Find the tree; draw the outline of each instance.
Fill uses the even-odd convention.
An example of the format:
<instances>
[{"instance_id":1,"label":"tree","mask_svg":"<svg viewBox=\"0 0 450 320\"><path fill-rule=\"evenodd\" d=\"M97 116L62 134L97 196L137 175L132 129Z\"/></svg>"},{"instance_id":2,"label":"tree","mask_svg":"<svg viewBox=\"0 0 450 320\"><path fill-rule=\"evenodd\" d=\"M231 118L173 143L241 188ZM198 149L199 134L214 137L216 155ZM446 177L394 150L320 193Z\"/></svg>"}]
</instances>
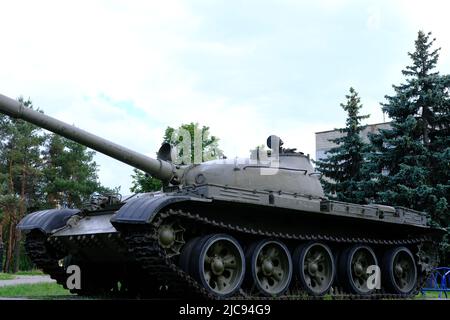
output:
<instances>
[{"instance_id":1,"label":"tree","mask_svg":"<svg viewBox=\"0 0 450 320\"><path fill-rule=\"evenodd\" d=\"M450 115L449 76L442 76L435 69L438 61L440 48L432 49L435 39L430 39L431 33L425 34L421 30L415 43L415 49L414 53L408 53L412 61L412 65L406 67L402 72L405 77L405 82L399 86L393 85L396 94L392 96L385 95L386 102L382 104L382 109L392 120L390 129L385 129L370 137L373 151L368 157L368 162L366 168L370 181L367 189L373 190L372 194L374 201L391 205L402 206L426 212L430 215L432 223L448 228L449 224L449 174L450 152L449 135Z\"/></svg>"},{"instance_id":2,"label":"tree","mask_svg":"<svg viewBox=\"0 0 450 320\"><path fill-rule=\"evenodd\" d=\"M70 140L54 134L48 134L46 141L45 148L43 152L43 161L44 185L43 192L47 197L46 202L51 208L60 205L66 207L82 207L83 203L87 201L94 192L102 192L105 188L100 185L97 174L98 167L93 159L95 152L89 150L84 146Z\"/></svg>"},{"instance_id":3,"label":"tree","mask_svg":"<svg viewBox=\"0 0 450 320\"><path fill-rule=\"evenodd\" d=\"M40 148L44 140L39 128L22 120L12 119L2 116L1 136L2 147L0 155L0 162L1 169L0 184L3 185L4 192L0 197L0 207L4 213L0 230L7 226L7 233L8 242L5 266L5 271L17 271L19 266L20 248L20 244L21 236L20 231L16 229L17 224L26 213L29 208L40 208L39 188L42 175L40 171L41 167ZM19 97L19 101L26 107L33 108L32 102Z\"/></svg>"},{"instance_id":4,"label":"tree","mask_svg":"<svg viewBox=\"0 0 450 320\"><path fill-rule=\"evenodd\" d=\"M86 147L53 134L45 135L42 129L30 123L0 115L0 244L5 241L5 272L17 272L20 263L26 262L22 250L23 243L20 232L16 227L25 214L45 208L53 208L59 205L71 207L81 207L83 202L93 193L108 191L97 181L97 166L93 160L94 152L88 151ZM26 107L33 108L32 101L19 98L20 102Z\"/></svg>"},{"instance_id":5,"label":"tree","mask_svg":"<svg viewBox=\"0 0 450 320\"><path fill-rule=\"evenodd\" d=\"M162 189L162 184L161 180L154 178L140 170L136 169L133 169L134 174L132 176L133 181L132 182L132 186L130 190L135 193L141 193L157 191Z\"/></svg>"},{"instance_id":6,"label":"tree","mask_svg":"<svg viewBox=\"0 0 450 320\"><path fill-rule=\"evenodd\" d=\"M218 144L219 139L214 136L210 136L209 131L209 127L204 126L200 129L198 123L193 123L183 124L177 129L171 127L167 127L163 138L163 143L170 143L176 148L176 159L173 159L176 164L185 164L198 163L220 158L223 156L223 152L219 149ZM135 169L134 170L131 192L150 192L160 190L163 186L161 181L139 170ZM184 141L184 139L188 139L191 141Z\"/></svg>"},{"instance_id":7,"label":"tree","mask_svg":"<svg viewBox=\"0 0 450 320\"><path fill-rule=\"evenodd\" d=\"M353 88L350 88L346 103L340 105L347 113L346 128L337 130L344 135L330 141L338 145L326 152L327 158L316 161L317 170L323 174L321 180L325 192L331 197L340 201L356 203L365 203L364 192L360 187L360 183L363 178L361 170L364 159L364 152L365 144L360 136L360 132L365 127L361 126L361 121L369 117L368 115L359 115L359 112L362 107L359 96Z\"/></svg>"}]
</instances>

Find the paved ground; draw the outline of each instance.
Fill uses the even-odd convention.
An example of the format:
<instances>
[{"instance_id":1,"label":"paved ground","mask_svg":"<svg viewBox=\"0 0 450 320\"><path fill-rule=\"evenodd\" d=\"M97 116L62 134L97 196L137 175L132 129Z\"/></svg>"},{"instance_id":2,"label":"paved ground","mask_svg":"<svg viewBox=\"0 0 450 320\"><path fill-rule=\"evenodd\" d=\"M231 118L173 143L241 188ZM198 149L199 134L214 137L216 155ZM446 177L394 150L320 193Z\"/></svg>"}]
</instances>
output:
<instances>
[{"instance_id":1,"label":"paved ground","mask_svg":"<svg viewBox=\"0 0 450 320\"><path fill-rule=\"evenodd\" d=\"M17 275L19 276L15 276L15 279L9 280L0 280L0 287L7 286L24 284L45 283L57 282L49 277L50 276L44 275L37 275L23 276Z\"/></svg>"}]
</instances>

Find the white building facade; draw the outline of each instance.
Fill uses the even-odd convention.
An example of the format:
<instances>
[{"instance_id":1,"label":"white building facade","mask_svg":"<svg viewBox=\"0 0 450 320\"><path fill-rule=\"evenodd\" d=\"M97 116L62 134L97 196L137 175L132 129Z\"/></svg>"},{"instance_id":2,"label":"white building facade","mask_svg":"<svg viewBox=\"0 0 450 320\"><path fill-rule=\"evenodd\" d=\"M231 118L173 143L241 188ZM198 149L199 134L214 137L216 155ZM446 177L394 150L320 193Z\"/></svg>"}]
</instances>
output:
<instances>
[{"instance_id":1,"label":"white building facade","mask_svg":"<svg viewBox=\"0 0 450 320\"><path fill-rule=\"evenodd\" d=\"M316 144L316 150L315 159L318 160L326 158L328 156L324 153L337 145L330 141L328 141L345 135L337 130L331 130L327 131L315 132ZM368 134L371 133L377 133L381 129L390 129L390 122L384 122L386 123L371 124L366 126L364 130L361 131L360 135L364 142L369 143Z\"/></svg>"}]
</instances>

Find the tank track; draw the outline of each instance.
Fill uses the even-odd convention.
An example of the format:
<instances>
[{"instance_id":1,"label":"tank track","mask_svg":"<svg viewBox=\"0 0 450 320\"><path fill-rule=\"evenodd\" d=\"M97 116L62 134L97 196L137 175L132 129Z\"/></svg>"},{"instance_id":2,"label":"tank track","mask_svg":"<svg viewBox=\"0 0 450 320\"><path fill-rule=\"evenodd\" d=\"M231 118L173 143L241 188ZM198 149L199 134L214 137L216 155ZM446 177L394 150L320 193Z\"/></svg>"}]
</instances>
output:
<instances>
[{"instance_id":1,"label":"tank track","mask_svg":"<svg viewBox=\"0 0 450 320\"><path fill-rule=\"evenodd\" d=\"M157 228L168 218L178 218L196 224L200 224L214 230L227 233L278 238L288 240L307 240L328 241L338 243L342 243L390 245L420 245L426 242L432 242L431 237L423 236L411 239L393 240L384 240L364 238L334 237L323 234L285 234L262 230L257 230L215 221L199 215L177 210L170 210L157 215L151 224L143 228L130 225L126 225L120 230L123 238L127 244L130 252L140 264L148 277L155 279L161 284L160 293L175 298L184 298L217 299L217 297L207 291L192 277L178 267L173 259L168 256L163 248L158 244ZM429 268L423 269L419 264L418 269L418 281L415 289L409 295L386 293L382 292L369 295L358 295L341 292L332 294L332 298L337 299L395 299L406 298L416 295L424 284L429 274ZM229 299L286 300L304 298L304 292L292 292L284 296L272 297L262 297L242 290ZM307 298L316 299L311 296Z\"/></svg>"},{"instance_id":2,"label":"tank track","mask_svg":"<svg viewBox=\"0 0 450 320\"><path fill-rule=\"evenodd\" d=\"M62 257L67 255L49 244L47 235L41 232L32 232L26 236L25 245L26 253L34 264L45 273L49 275L53 279L60 285L74 294L90 296L94 296L99 295L99 289L104 289L100 286L104 284L97 281L99 280L95 278L95 270L91 269L87 269L87 271L83 265L83 270L91 276L88 279L90 284L89 286L83 285L81 289L69 289L67 286L67 281L68 275L64 266L60 265L61 260L54 256L58 256ZM64 258L62 263L66 264L67 262Z\"/></svg>"},{"instance_id":3,"label":"tank track","mask_svg":"<svg viewBox=\"0 0 450 320\"><path fill-rule=\"evenodd\" d=\"M29 257L35 265L45 273L47 274L59 284L67 289L66 283L67 275L64 269L59 265L59 261L53 257L53 256L49 251L46 244L47 238L44 233L38 232L32 232L26 235L25 246L26 252Z\"/></svg>"},{"instance_id":4,"label":"tank track","mask_svg":"<svg viewBox=\"0 0 450 320\"><path fill-rule=\"evenodd\" d=\"M158 227L168 219L177 218L193 224L202 226L210 231L256 236L277 238L287 240L307 240L328 241L336 243L394 245L420 245L427 242L433 242L430 237L424 236L411 239L395 240L383 240L360 238L334 237L323 234L285 234L273 232L266 230L257 230L220 222L201 216L178 210L171 210L158 214L152 223L144 226L130 225L122 225L120 230L122 238L125 242L131 255L140 266L142 273L138 276L145 278L150 283L157 283L159 287L146 288L144 295L149 295L153 297L183 298L212 300L217 298L199 284L196 280L181 269L159 244L158 239ZM59 266L59 262L49 250L46 234L32 232L26 236L25 246L27 253L33 262L59 284L66 288L67 275L64 268ZM424 284L429 274L429 267L424 270L419 266L418 270L419 274L417 286L410 295L391 294L382 292L369 295L358 295L341 292L335 292L330 295L335 299L393 299L406 298L416 295ZM272 300L289 300L303 298L320 299L320 297L307 296L307 294L296 289L290 291L288 295L273 297L263 297L241 289L238 293L227 299ZM72 293L85 294L90 294L81 290L71 290Z\"/></svg>"}]
</instances>

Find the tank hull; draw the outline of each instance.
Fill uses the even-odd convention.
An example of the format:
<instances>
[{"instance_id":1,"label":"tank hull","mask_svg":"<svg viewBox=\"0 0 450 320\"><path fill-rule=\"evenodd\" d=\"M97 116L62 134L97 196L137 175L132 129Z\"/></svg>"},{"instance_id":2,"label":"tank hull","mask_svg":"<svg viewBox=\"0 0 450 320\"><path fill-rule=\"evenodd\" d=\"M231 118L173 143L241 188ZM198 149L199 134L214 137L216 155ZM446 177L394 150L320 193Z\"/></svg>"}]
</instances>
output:
<instances>
[{"instance_id":1,"label":"tank hull","mask_svg":"<svg viewBox=\"0 0 450 320\"><path fill-rule=\"evenodd\" d=\"M215 234L226 234L235 238L246 252L254 243L266 239L275 239L285 244L292 256L297 246L314 241L327 244L338 264L339 258L347 248L357 245L366 245L371 247L380 261L388 250L402 245L415 254L415 262L419 270L417 282L425 277L427 273L437 262L432 249L434 241L439 238L441 231L422 224L419 218L415 216L416 225L405 221L405 217L394 217L402 220L389 221L388 217L368 219L363 217L356 217L359 213L353 210L351 214L340 213L342 204L335 203L338 212L333 213L328 206L312 203L320 211L307 211L271 205L267 196L268 205L256 204L256 199L248 197L246 202L213 197L200 197L198 189L170 193L143 195L127 202L114 210L97 211L74 214L64 225L45 234L42 228L24 229L28 234L39 233L54 262L70 256L65 267L60 267L59 272L52 271L64 286L65 270L69 264L81 265L88 273L105 272L110 276L106 288L98 283L86 291L72 290L77 293L89 295L100 292L113 293L111 283L129 283L122 295L166 296L175 297L179 294L185 295L187 289L198 298L224 298L203 287L196 276L182 267L182 255L191 240ZM165 226L172 226L174 230L181 230L180 245L175 248L165 246L163 233ZM251 292L244 283L241 291L229 297L241 297L244 291L246 298L261 297L260 293ZM334 294L353 295L345 290L337 277L332 286ZM291 290L298 296L302 291L297 280L292 280ZM375 297L387 297L383 287L371 294ZM276 298L292 298L292 293L284 293ZM227 195L232 191L243 191L227 189ZM393 295L400 297L409 295ZM27 225L25 220L21 225Z\"/></svg>"}]
</instances>

